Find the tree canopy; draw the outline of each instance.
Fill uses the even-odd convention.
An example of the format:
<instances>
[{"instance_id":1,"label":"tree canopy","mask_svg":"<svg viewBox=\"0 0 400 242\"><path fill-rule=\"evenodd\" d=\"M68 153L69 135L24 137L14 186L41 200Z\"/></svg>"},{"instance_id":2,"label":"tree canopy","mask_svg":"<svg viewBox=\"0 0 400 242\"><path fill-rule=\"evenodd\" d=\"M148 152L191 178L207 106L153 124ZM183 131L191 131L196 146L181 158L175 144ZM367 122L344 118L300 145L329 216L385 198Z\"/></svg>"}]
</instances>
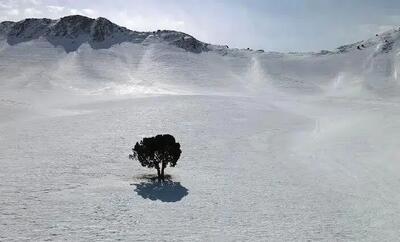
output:
<instances>
[{"instance_id":1,"label":"tree canopy","mask_svg":"<svg viewBox=\"0 0 400 242\"><path fill-rule=\"evenodd\" d=\"M164 170L168 164L172 167L175 167L177 162L180 157L181 153L180 144L176 142L174 137L169 134L164 134L160 135L157 135L153 137L144 138L139 142L137 142L132 150L134 153L129 155L129 159L138 160L143 167L154 168L157 170L157 174L159 179L164 180Z\"/></svg>"}]
</instances>

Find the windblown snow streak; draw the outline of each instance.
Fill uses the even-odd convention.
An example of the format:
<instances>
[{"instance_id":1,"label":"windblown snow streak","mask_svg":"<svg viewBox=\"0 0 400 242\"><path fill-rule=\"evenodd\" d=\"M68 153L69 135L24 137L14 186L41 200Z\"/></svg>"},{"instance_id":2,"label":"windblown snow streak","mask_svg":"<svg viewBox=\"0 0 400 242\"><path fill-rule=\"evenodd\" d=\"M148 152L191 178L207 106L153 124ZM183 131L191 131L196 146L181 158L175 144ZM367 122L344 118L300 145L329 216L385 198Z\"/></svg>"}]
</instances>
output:
<instances>
[{"instance_id":1,"label":"windblown snow streak","mask_svg":"<svg viewBox=\"0 0 400 242\"><path fill-rule=\"evenodd\" d=\"M232 49L222 46L211 45L203 43L186 34L172 31L137 32L118 26L103 18L93 19L81 16L68 16L58 20L42 19L28 19L18 22L4 22L0 24L0 31L2 38L0 48L0 71L3 77L0 85L12 86L18 88L25 87L51 88L58 87L92 93L107 91L120 93L161 92L171 93L198 90L209 92L264 93L276 89L281 92L301 92L307 94L352 95L364 95L393 96L399 92L399 87L397 74L399 41L399 31L395 30L387 32L371 39L354 44L340 47L335 51L323 51L319 53L295 53L289 54Z\"/></svg>"}]
</instances>

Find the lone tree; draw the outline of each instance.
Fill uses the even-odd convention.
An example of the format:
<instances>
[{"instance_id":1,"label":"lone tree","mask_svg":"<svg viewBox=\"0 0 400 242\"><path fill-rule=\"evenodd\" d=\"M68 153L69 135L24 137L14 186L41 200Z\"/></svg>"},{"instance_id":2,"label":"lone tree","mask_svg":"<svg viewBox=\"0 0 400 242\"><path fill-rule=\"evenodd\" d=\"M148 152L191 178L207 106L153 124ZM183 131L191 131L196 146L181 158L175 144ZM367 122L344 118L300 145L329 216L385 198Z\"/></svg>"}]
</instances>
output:
<instances>
[{"instance_id":1,"label":"lone tree","mask_svg":"<svg viewBox=\"0 0 400 242\"><path fill-rule=\"evenodd\" d=\"M180 143L175 142L175 138L171 135L167 134L159 135L154 137L144 138L139 142L137 142L132 150L134 153L129 155L129 158L133 160L138 160L143 167L153 168L157 169L158 180L164 180L164 170L168 164L173 168L176 164L181 154Z\"/></svg>"}]
</instances>

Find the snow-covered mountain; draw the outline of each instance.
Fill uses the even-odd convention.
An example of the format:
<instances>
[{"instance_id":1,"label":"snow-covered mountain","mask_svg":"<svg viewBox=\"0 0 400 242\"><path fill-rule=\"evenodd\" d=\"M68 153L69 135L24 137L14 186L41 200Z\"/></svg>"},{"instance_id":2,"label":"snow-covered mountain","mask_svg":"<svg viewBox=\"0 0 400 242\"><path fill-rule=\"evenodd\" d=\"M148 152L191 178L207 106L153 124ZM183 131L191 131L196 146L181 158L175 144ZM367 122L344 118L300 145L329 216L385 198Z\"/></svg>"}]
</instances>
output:
<instances>
[{"instance_id":1,"label":"snow-covered mountain","mask_svg":"<svg viewBox=\"0 0 400 242\"><path fill-rule=\"evenodd\" d=\"M353 44L342 46L335 50L315 53L283 53L256 51L249 49L230 49L226 46L204 43L185 33L167 30L151 32L141 32L133 31L117 25L104 18L92 19L84 16L74 15L55 20L47 19L27 19L17 22L1 22L0 27L0 72L2 77L0 84L18 90L29 88L38 90L58 88L93 93L111 92L115 93L168 92L191 92L254 94L264 94L274 92L295 92L305 94L321 94L345 96L353 95L396 96L400 91L400 87L397 72L399 65L398 55L400 32L396 29Z\"/></svg>"},{"instance_id":2,"label":"snow-covered mountain","mask_svg":"<svg viewBox=\"0 0 400 242\"><path fill-rule=\"evenodd\" d=\"M197 53L208 50L206 44L199 41L189 35L180 32L172 31L142 32L132 31L124 27L119 26L102 17L94 19L79 15L67 16L57 20L45 19L27 19L17 22L12 22L8 21L0 23L0 32L7 40L8 44L13 45L23 42L30 41L36 39L43 38L55 46L61 46L68 52L75 51L84 43L89 43L92 48L97 49L104 49L109 48L113 45L122 43L123 42L142 43L148 38L157 39L162 41L166 41L181 48Z\"/></svg>"}]
</instances>

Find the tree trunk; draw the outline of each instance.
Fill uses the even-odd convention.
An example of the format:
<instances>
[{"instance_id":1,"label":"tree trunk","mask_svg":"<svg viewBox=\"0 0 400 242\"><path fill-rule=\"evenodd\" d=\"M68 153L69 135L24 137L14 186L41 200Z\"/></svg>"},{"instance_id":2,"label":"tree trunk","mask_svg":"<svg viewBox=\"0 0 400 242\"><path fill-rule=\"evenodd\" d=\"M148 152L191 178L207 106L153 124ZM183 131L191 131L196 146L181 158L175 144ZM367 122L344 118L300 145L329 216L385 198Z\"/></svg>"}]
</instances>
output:
<instances>
[{"instance_id":1,"label":"tree trunk","mask_svg":"<svg viewBox=\"0 0 400 242\"><path fill-rule=\"evenodd\" d=\"M159 167L156 167L157 171L157 177L159 181L161 180L161 176L160 169Z\"/></svg>"},{"instance_id":2,"label":"tree trunk","mask_svg":"<svg viewBox=\"0 0 400 242\"><path fill-rule=\"evenodd\" d=\"M165 166L162 166L161 173L161 178L164 182L164 172Z\"/></svg>"}]
</instances>

